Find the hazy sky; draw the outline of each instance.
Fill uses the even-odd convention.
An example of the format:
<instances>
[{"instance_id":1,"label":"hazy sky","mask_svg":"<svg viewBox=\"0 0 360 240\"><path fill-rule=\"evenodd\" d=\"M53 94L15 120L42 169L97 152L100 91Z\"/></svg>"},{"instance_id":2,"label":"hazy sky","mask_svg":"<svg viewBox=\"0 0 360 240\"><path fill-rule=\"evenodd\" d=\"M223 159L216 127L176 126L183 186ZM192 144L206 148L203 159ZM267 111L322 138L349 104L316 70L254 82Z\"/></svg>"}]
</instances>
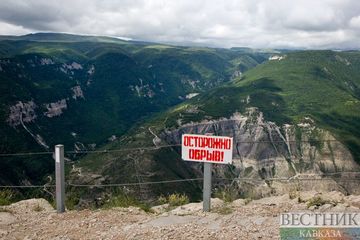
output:
<instances>
[{"instance_id":1,"label":"hazy sky","mask_svg":"<svg viewBox=\"0 0 360 240\"><path fill-rule=\"evenodd\" d=\"M293 48L360 48L360 0L239 0L235 1L227 0L101 0L0 0L0 35L18 35L42 31L118 36L140 40L188 44L194 43L203 45L225 47L240 46L270 48L278 47Z\"/></svg>"}]
</instances>

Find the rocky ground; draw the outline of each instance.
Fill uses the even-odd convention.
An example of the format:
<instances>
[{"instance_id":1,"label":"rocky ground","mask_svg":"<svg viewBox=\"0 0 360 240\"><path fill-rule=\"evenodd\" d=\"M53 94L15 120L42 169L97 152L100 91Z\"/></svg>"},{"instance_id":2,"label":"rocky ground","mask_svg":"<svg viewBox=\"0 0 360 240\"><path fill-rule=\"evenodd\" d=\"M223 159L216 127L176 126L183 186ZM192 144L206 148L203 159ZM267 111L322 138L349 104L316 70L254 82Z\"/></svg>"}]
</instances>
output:
<instances>
[{"instance_id":1,"label":"rocky ground","mask_svg":"<svg viewBox=\"0 0 360 240\"><path fill-rule=\"evenodd\" d=\"M105 210L93 210L71 211L61 214L57 214L48 202L42 199L33 199L22 201L0 208L0 239L10 240L15 239L56 239L60 240L71 239L223 239L279 239L279 217L280 213L292 211L323 211L340 212L349 211L353 212L360 211L360 196L345 196L338 192L323 193L309 192L299 192L281 196L271 197L251 201L242 199L236 200L231 203L225 203L219 199L212 199L212 213L202 213L202 203L192 203L169 210L166 205L159 206L152 208L152 213L147 213L135 207L123 208L116 208ZM309 202L314 202L314 199L321 199L319 206L310 206Z\"/></svg>"}]
</instances>

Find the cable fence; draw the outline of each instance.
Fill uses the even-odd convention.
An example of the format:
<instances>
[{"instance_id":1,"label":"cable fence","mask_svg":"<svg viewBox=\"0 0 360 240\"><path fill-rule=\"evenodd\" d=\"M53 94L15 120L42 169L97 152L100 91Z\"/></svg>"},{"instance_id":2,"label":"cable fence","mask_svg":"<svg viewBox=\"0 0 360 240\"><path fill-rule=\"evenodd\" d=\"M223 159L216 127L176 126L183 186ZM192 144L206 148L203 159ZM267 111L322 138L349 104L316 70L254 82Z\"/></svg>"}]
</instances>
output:
<instances>
[{"instance_id":1,"label":"cable fence","mask_svg":"<svg viewBox=\"0 0 360 240\"><path fill-rule=\"evenodd\" d=\"M148 181L149 177L143 174L144 170L142 166L142 160L137 156L140 152L140 157L152 152L164 149L174 149L178 154L169 156L172 158L181 159L180 154L181 143L154 145L153 146L129 147L125 147L117 149L108 149L90 150L84 149L78 150L64 151L65 163L68 169L74 170L78 167L79 159L89 165L90 168L97 169L107 166L110 174L118 174L118 170L123 167L121 162L125 162L129 165L128 170L133 171L137 177L134 182L101 184L79 184L66 181L68 186L77 187L93 187L145 185L158 184L177 182L182 182L201 181L197 178L173 179L165 179L162 181ZM296 146L283 146L287 144L307 143L311 144L320 143L326 143L333 144L337 142L343 144L337 140L333 139L315 140L286 140L285 139L268 141L264 140L254 141L238 141L234 142L234 154L235 158L242 158L247 154L252 154L250 148L245 144L259 144L258 148L262 151L261 144L271 144L273 149L265 156L260 156L262 159L258 162L271 162L274 158L274 152L278 154L283 151L287 154L286 158L291 158L291 154L297 154L293 152L299 151ZM52 166L55 158L54 152L49 151L30 152L0 153L0 160L4 160L8 162L10 167L12 161L21 163L26 168L42 168L44 163L47 163L47 167ZM316 181L322 180L327 181L324 177L336 178L336 175L347 174L356 174L360 172L339 171L330 173L317 175L323 178L296 178L297 181L313 180ZM244 178L233 178L229 180L234 181L293 181L295 177L283 178L274 178L274 177L258 179L242 177ZM5 185L0 185L0 188L40 188L45 185L21 185L17 186ZM348 177L343 181L356 181L360 179L353 177ZM55 185L48 183L47 187L55 187ZM334 151L331 148L329 152ZM168 159L165 161L172 161ZM241 145L244 147L242 150ZM26 162L29 162L27 166Z\"/></svg>"},{"instance_id":2,"label":"cable fence","mask_svg":"<svg viewBox=\"0 0 360 240\"><path fill-rule=\"evenodd\" d=\"M75 187L91 187L89 188L97 187L101 188L106 187L119 187L128 186L151 185L159 184L174 183L201 181L203 181L203 178L191 178L189 179L184 179L164 180L160 181L142 182L119 183L99 184L85 184L65 183L66 186ZM253 182L276 181L285 182L308 181L334 181L334 179L341 179L341 177L336 177L334 178L267 178L263 179L245 178L213 178L214 181L222 180L225 181L247 181ZM57 186L53 184L46 184L44 185L0 185L0 188L42 188L46 187L53 188ZM357 178L343 178L342 181L360 181L360 176ZM360 172L351 172L354 173L360 174ZM331 176L330 174L326 176Z\"/></svg>"},{"instance_id":3,"label":"cable fence","mask_svg":"<svg viewBox=\"0 0 360 240\"><path fill-rule=\"evenodd\" d=\"M114 153L118 152L137 151L137 150L146 151L158 150L162 148L181 147L181 143L176 144L164 144L155 146L139 147L131 147L116 149L112 149L90 150L81 150L65 151L65 154L78 154L101 153ZM309 144L318 143L337 142L343 144L339 140L333 139L328 139L326 140L285 140L263 141L237 141L234 143L239 144L277 144L298 143L311 143ZM0 153L0 157L24 156L43 155L52 155L55 153L51 151L41 151L37 152L29 152L7 153Z\"/></svg>"},{"instance_id":4,"label":"cable fence","mask_svg":"<svg viewBox=\"0 0 360 240\"><path fill-rule=\"evenodd\" d=\"M200 165L189 167L194 173L186 173L179 163L181 159L181 144L176 142L172 144L161 144L154 142L152 146L136 146L113 149L101 149L95 150L83 149L63 151L62 161L65 166L65 173L60 187L70 195L83 194L92 195L94 191L116 192L118 190L135 192L140 196L147 194L148 189L156 189L157 193L162 191L185 190L190 187L199 190L204 182ZM293 164L289 163L288 168L301 168L300 154L312 154L315 148L320 145L325 146L323 150L318 152L319 157L322 153L325 157L337 149L337 143L343 144L334 139L314 140L286 140L275 139L271 141L240 141L234 142L233 154L234 158L233 165L224 165L215 167L214 176L211 180L216 187L246 184L253 186L267 185L272 187L272 183L287 184L303 183L309 185L315 185L319 182L331 182L351 184L360 182L360 171L353 171L334 169L329 172L322 171L321 164L316 174L307 173L301 170L295 171L288 177L279 177L271 172L271 167L275 165L277 156L287 160L295 160ZM45 175L41 171L45 163L48 169L53 169L60 161L55 151L33 151L29 152L14 152L0 153L0 161L7 163L9 171L0 168L1 175L10 172L10 167L15 165L19 169L24 168L36 174ZM0 184L0 191L4 189L21 189L18 191L25 191L26 196L33 196L31 191L42 192L50 199L58 201L59 186L56 177L51 173L47 178L37 182L47 182L43 184L32 184L28 182L17 184ZM253 174L247 173L246 166L242 163L248 156L253 158L254 170ZM160 171L156 166L164 166L177 174L163 174L155 175ZM222 168L229 172L231 177L227 177L218 170ZM63 205L58 212L64 212L64 195L60 199ZM261 175L260 170L266 168L269 174ZM95 173L90 180L86 180L86 174ZM307 144L303 149L299 149L299 143ZM108 179L103 179L102 175L113 176ZM308 161L315 162L314 158ZM86 168L89 172L84 172Z\"/></svg>"}]
</instances>

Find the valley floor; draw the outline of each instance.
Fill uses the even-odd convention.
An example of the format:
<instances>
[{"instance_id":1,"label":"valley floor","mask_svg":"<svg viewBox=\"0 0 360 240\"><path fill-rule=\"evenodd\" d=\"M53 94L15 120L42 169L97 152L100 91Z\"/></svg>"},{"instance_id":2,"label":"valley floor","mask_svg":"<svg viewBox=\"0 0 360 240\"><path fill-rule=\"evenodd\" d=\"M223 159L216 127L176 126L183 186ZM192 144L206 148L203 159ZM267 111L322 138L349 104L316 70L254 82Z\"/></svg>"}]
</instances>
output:
<instances>
[{"instance_id":1,"label":"valley floor","mask_svg":"<svg viewBox=\"0 0 360 240\"><path fill-rule=\"evenodd\" d=\"M360 196L345 196L338 192L325 193L321 194L313 192L296 193L294 198L290 200L289 195L265 198L258 200L248 201L240 199L230 203L225 203L218 199L212 199L212 213L202 213L202 203L192 203L169 210L164 206L154 207L152 213L147 213L137 208L132 207L126 208L115 208L107 210L93 210L71 211L58 215L44 199L32 199L23 201L4 207L0 207L0 239L55 239L59 240L72 239L223 239L279 239L279 217L281 213L299 211L359 212ZM316 195L327 201L317 208L313 206L308 208L309 204Z\"/></svg>"}]
</instances>

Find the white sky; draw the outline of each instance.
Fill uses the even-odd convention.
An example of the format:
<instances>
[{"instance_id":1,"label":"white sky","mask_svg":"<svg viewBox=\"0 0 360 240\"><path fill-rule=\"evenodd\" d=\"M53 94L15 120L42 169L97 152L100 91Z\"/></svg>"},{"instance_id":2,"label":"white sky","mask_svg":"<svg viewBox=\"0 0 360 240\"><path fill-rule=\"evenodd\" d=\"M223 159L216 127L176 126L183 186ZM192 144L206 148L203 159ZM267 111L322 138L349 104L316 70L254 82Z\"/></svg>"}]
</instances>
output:
<instances>
[{"instance_id":1,"label":"white sky","mask_svg":"<svg viewBox=\"0 0 360 240\"><path fill-rule=\"evenodd\" d=\"M39 31L65 32L79 34L110 35L148 41L173 43L178 44L196 44L221 47L293 48L360 48L360 0L354 0L220 0L93 0L1 0L0 5L0 35L20 35Z\"/></svg>"}]
</instances>

